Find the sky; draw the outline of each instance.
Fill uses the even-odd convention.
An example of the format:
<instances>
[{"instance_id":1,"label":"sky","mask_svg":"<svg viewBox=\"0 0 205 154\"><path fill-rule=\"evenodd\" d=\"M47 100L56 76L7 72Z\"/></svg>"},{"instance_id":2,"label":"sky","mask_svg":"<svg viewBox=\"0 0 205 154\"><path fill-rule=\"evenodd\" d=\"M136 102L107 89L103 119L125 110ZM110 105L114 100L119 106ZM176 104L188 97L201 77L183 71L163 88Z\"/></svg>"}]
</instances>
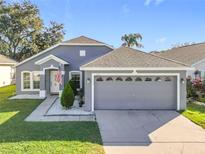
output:
<instances>
[{"instance_id":1,"label":"sky","mask_svg":"<svg viewBox=\"0 0 205 154\"><path fill-rule=\"evenodd\" d=\"M165 50L172 47L175 44L189 42L205 42L205 0L29 0L39 7L40 15L46 25L48 25L50 21L54 21L64 24L65 36L65 40L84 35L111 45L117 48L122 45L121 37L122 35L132 33L140 33L143 37L142 43L144 47L142 50L148 52L158 50ZM6 0L6 2L21 1L23 0Z\"/></svg>"}]
</instances>

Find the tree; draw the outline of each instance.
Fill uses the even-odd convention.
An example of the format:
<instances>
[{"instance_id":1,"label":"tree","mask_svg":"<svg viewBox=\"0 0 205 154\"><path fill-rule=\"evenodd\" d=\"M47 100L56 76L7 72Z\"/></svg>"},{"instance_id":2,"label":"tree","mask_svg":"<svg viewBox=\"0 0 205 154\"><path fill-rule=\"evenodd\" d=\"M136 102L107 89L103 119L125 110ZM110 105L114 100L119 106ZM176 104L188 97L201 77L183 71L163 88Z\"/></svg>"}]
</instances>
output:
<instances>
[{"instance_id":1,"label":"tree","mask_svg":"<svg viewBox=\"0 0 205 154\"><path fill-rule=\"evenodd\" d=\"M18 61L21 61L59 42L63 39L64 32L63 31L63 25L55 23L56 22L51 22L51 26L49 27L44 26L42 19L40 17L38 8L34 5L28 1L24 1L21 3L16 2L11 4L6 4L3 0L0 3L0 53L10 57Z\"/></svg>"},{"instance_id":2,"label":"tree","mask_svg":"<svg viewBox=\"0 0 205 154\"><path fill-rule=\"evenodd\" d=\"M123 42L122 46L130 47L134 47L135 46L140 48L144 46L138 42L138 40L141 41L142 39L142 35L138 33L133 33L135 34L126 34L121 37L121 39L124 43Z\"/></svg>"}]
</instances>

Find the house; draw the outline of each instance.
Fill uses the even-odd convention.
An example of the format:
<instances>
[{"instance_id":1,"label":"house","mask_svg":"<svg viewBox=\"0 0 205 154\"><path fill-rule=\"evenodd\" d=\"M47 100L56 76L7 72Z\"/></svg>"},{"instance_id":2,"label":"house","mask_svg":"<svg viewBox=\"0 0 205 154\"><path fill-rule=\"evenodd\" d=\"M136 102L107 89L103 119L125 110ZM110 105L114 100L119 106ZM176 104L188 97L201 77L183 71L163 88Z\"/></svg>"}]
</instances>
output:
<instances>
[{"instance_id":1,"label":"house","mask_svg":"<svg viewBox=\"0 0 205 154\"><path fill-rule=\"evenodd\" d=\"M77 87L84 89L85 101L85 107L87 111L93 111L96 109L169 109L180 110L186 108L186 71L192 69L185 64L156 55L125 47L122 47L115 49L111 46L104 43L81 35L80 37L69 40L56 45L18 64L16 68L17 72L16 81L17 79L17 94L38 94L41 98L51 94L57 94L61 95L64 86L66 82L71 79L75 82ZM58 70L61 70L63 80L61 85L55 80Z\"/></svg>"},{"instance_id":2,"label":"house","mask_svg":"<svg viewBox=\"0 0 205 154\"><path fill-rule=\"evenodd\" d=\"M0 87L9 85L15 83L15 66L17 63L17 62L3 55L0 55L0 74L1 72L0 81Z\"/></svg>"},{"instance_id":3,"label":"house","mask_svg":"<svg viewBox=\"0 0 205 154\"><path fill-rule=\"evenodd\" d=\"M200 75L202 79L205 77L205 43L197 43L199 44L194 44L181 47L175 48L173 48L169 50L162 52L157 53L158 55L171 59L181 62L190 66L194 68L194 70L187 71L187 76L192 76L190 77L195 78L196 72L197 71L199 75Z\"/></svg>"}]
</instances>

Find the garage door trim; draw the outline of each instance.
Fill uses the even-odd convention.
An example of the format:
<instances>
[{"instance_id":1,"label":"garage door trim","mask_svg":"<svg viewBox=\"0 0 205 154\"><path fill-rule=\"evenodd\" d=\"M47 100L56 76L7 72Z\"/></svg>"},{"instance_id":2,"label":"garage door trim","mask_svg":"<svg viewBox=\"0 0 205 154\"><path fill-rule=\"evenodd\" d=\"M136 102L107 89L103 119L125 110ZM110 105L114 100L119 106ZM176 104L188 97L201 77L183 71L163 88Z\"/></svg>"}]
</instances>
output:
<instances>
[{"instance_id":1,"label":"garage door trim","mask_svg":"<svg viewBox=\"0 0 205 154\"><path fill-rule=\"evenodd\" d=\"M95 95L94 90L95 84L94 86L95 76L176 76L177 78L177 110L180 110L180 74L178 73L92 73L91 86L91 108L93 112L94 110L94 93Z\"/></svg>"}]
</instances>

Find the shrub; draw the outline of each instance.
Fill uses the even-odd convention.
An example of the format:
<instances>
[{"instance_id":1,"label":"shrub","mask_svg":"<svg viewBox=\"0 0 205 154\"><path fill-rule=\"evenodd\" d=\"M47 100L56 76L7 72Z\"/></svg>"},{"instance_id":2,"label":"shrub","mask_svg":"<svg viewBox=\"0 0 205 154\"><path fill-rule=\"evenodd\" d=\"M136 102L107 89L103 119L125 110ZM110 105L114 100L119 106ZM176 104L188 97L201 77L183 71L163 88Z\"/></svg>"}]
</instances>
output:
<instances>
[{"instance_id":1,"label":"shrub","mask_svg":"<svg viewBox=\"0 0 205 154\"><path fill-rule=\"evenodd\" d=\"M70 80L69 83L73 91L74 95L75 96L76 96L78 92L77 93L77 88L74 82L75 81Z\"/></svg>"},{"instance_id":2,"label":"shrub","mask_svg":"<svg viewBox=\"0 0 205 154\"><path fill-rule=\"evenodd\" d=\"M191 79L187 79L187 97L190 98L191 97L196 98L197 97L196 90L193 86L192 81L191 83Z\"/></svg>"},{"instance_id":3,"label":"shrub","mask_svg":"<svg viewBox=\"0 0 205 154\"><path fill-rule=\"evenodd\" d=\"M62 91L61 101L61 105L66 108L68 108L72 106L74 102L74 94L69 82L65 85L63 92Z\"/></svg>"},{"instance_id":4,"label":"shrub","mask_svg":"<svg viewBox=\"0 0 205 154\"><path fill-rule=\"evenodd\" d=\"M192 83L194 87L195 88L197 89L195 90L201 91L203 88L203 83L201 79L202 78L195 78L192 82Z\"/></svg>"},{"instance_id":5,"label":"shrub","mask_svg":"<svg viewBox=\"0 0 205 154\"><path fill-rule=\"evenodd\" d=\"M199 98L199 101L203 103L205 103L205 98L204 97L200 97L202 98Z\"/></svg>"}]
</instances>

